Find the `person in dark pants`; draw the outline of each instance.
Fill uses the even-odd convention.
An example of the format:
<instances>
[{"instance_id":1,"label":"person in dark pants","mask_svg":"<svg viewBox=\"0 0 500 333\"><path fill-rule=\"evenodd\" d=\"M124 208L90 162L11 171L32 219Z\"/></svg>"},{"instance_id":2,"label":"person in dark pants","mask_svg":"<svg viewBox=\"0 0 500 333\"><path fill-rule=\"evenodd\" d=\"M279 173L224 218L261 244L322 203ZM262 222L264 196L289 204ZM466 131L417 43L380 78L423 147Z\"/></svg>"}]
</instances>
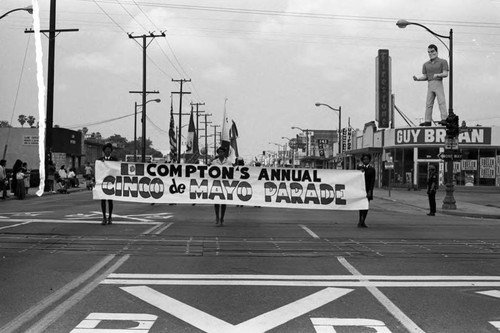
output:
<instances>
[{"instance_id":1,"label":"person in dark pants","mask_svg":"<svg viewBox=\"0 0 500 333\"><path fill-rule=\"evenodd\" d=\"M431 216L435 216L436 210L436 193L438 186L438 177L436 172L436 168L434 165L430 165L429 168L429 173L427 181L427 193L429 202L430 210L430 212L426 215Z\"/></svg>"},{"instance_id":2,"label":"person in dark pants","mask_svg":"<svg viewBox=\"0 0 500 333\"><path fill-rule=\"evenodd\" d=\"M223 147L222 146L217 149L217 158L212 161L211 165L224 166L231 166L231 164L227 158L227 150ZM215 204L214 207L216 218L216 226L221 228L224 224L224 220L226 209L226 204Z\"/></svg>"},{"instance_id":3,"label":"person in dark pants","mask_svg":"<svg viewBox=\"0 0 500 333\"><path fill-rule=\"evenodd\" d=\"M101 200L101 208L103 216L102 225L111 224L112 224L113 201L114 200ZM113 147L111 143L108 143L103 146L103 150L104 156L98 159L101 161L117 161L118 159L110 154L113 152ZM106 210L107 212L106 201L108 204L108 217L106 217Z\"/></svg>"},{"instance_id":4,"label":"person in dark pants","mask_svg":"<svg viewBox=\"0 0 500 333\"><path fill-rule=\"evenodd\" d=\"M374 167L370 165L371 159L371 154L362 154L361 160L363 164L360 169L364 173L365 183L365 187L367 195L366 196L369 201L373 200L373 191L375 183L376 172ZM359 217L358 228L367 228L367 225L365 224L365 220L369 210L359 210Z\"/></svg>"}]
</instances>

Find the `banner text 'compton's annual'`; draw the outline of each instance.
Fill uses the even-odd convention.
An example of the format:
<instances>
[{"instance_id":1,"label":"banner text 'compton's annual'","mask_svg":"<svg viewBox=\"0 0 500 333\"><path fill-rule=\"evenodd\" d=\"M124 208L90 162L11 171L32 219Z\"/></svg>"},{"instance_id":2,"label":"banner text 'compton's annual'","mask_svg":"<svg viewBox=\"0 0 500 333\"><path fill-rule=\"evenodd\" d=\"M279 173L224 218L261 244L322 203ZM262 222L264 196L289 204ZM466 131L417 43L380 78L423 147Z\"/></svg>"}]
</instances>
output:
<instances>
[{"instance_id":1,"label":"banner text 'compton's annual'","mask_svg":"<svg viewBox=\"0 0 500 333\"><path fill-rule=\"evenodd\" d=\"M353 170L308 169L296 168L266 168L242 166L229 166L182 164L131 163L108 161L96 161L96 185L93 191L93 198L145 203L226 204L271 207L317 209L353 210L368 209L363 173Z\"/></svg>"}]
</instances>

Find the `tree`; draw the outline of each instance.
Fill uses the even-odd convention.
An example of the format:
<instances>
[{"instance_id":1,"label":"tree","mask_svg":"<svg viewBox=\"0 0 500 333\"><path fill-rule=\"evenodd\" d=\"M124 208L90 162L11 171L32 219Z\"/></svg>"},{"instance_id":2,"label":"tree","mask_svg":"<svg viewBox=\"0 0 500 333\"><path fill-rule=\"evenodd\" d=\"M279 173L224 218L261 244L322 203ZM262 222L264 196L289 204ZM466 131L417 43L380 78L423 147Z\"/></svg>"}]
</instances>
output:
<instances>
[{"instance_id":1,"label":"tree","mask_svg":"<svg viewBox=\"0 0 500 333\"><path fill-rule=\"evenodd\" d=\"M4 120L0 120L0 128L8 128L12 127L9 123L8 121Z\"/></svg>"},{"instance_id":2,"label":"tree","mask_svg":"<svg viewBox=\"0 0 500 333\"><path fill-rule=\"evenodd\" d=\"M25 122L26 124L27 118L25 115L21 114L20 116L19 114L18 120L22 127L24 127Z\"/></svg>"},{"instance_id":3,"label":"tree","mask_svg":"<svg viewBox=\"0 0 500 333\"><path fill-rule=\"evenodd\" d=\"M30 115L31 116L28 116L26 120L27 122L30 126L31 127L33 127L34 122L35 124L36 119L35 117Z\"/></svg>"}]
</instances>

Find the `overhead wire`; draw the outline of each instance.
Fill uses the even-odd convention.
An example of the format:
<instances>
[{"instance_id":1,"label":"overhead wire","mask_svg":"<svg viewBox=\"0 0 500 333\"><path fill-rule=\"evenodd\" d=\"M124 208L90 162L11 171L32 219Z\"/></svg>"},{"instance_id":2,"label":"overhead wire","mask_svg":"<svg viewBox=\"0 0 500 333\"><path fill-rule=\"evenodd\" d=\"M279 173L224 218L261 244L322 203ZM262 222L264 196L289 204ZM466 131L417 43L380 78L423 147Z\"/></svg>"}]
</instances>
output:
<instances>
[{"instance_id":1,"label":"overhead wire","mask_svg":"<svg viewBox=\"0 0 500 333\"><path fill-rule=\"evenodd\" d=\"M27 55L29 47L29 44L31 40L31 34L29 34L29 36L27 40L25 51L22 64L21 72L20 74L15 97L13 105L11 117L10 122L10 126L7 131L7 136L3 153L2 158L3 159L5 159L5 156L7 149L10 136L11 129L13 125L14 114L16 109L20 89L23 76L26 62Z\"/></svg>"},{"instance_id":2,"label":"overhead wire","mask_svg":"<svg viewBox=\"0 0 500 333\"><path fill-rule=\"evenodd\" d=\"M178 58L175 52L168 39L168 36L165 36L165 40L168 47L180 69L181 69L183 73L180 72L172 62L168 56L163 50L163 49L158 41L156 41L160 47L160 48L165 56L166 56L168 60L180 76L185 76L185 78L190 78L190 76L184 68ZM151 19L147 13L143 10L135 0L132 0L134 3L140 10L143 14L149 21L157 30L160 30L157 26ZM200 97L195 85L191 80L189 83L200 101L202 100Z\"/></svg>"},{"instance_id":3,"label":"overhead wire","mask_svg":"<svg viewBox=\"0 0 500 333\"><path fill-rule=\"evenodd\" d=\"M217 12L247 14L273 16L308 18L344 20L382 22L394 22L399 18L389 17L368 16L360 15L344 15L321 13L315 13L283 11L260 9L252 9L229 7L174 4L151 2L146 2L144 1L139 3L144 6L170 8L189 10ZM451 20L446 20L440 21L421 19L416 19L417 22L439 25L449 25L484 28L500 28L500 23L494 22L463 21ZM107 3L111 2L111 0L99 0L100 2ZM131 0L136 4L137 0ZM91 1L89 0L79 0L82 1ZM409 21L413 21L413 19L409 19Z\"/></svg>"},{"instance_id":4,"label":"overhead wire","mask_svg":"<svg viewBox=\"0 0 500 333\"><path fill-rule=\"evenodd\" d=\"M106 12L103 7L98 4L96 0L92 0L107 17L123 32L128 35L127 31ZM146 55L148 59L152 62L155 67L166 76L170 78L171 78L171 75L164 71L149 55ZM139 44L137 45L140 47L141 47ZM118 0L117 1L119 4Z\"/></svg>"}]
</instances>

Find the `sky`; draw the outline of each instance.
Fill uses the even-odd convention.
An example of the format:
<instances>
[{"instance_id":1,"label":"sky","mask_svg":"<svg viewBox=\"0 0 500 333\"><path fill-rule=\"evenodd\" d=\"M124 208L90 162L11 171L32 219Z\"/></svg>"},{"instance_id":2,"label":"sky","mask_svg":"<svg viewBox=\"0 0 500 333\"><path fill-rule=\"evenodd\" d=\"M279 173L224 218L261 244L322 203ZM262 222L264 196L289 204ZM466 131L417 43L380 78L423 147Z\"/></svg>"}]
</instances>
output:
<instances>
[{"instance_id":1,"label":"sky","mask_svg":"<svg viewBox=\"0 0 500 333\"><path fill-rule=\"evenodd\" d=\"M469 125L500 126L500 86L497 81L500 76L500 0L308 0L66 0L57 2L57 29L79 29L79 32L61 32L56 39L55 63L54 125L76 130L86 127L92 132L100 132L104 138L118 133L132 142L134 135L134 103L142 104L141 95L128 92L142 90L143 65L141 40L129 38L128 33L135 35L165 32L166 36L147 40L147 90L160 91L146 99L160 98L161 102L147 104L147 137L151 139L155 148L165 153L169 150L168 132L171 100L175 112L179 112L179 94L170 94L179 91L179 83L171 80L190 79L184 86L182 113L190 113L190 103L206 103L198 108L209 113L209 125L221 125L225 106L229 117L235 121L239 131L238 146L242 156L247 160L265 151L275 151L300 131L290 127L315 130L336 130L340 126L338 113L326 107L315 107L317 101L342 110L342 126L363 129L365 124L375 119L375 58L379 49L388 49L392 66L392 89L397 106L415 125L423 121L427 82L413 82L413 75L421 76L422 64L428 60L427 45L438 45L440 57L449 60L448 52L443 44L423 28L413 25L401 30L395 25L399 18L423 24L436 33L447 36L453 28L453 101L455 113ZM34 35L23 32L33 26L33 17L24 11L17 11L0 20L0 118L17 127L19 114L38 116L35 47ZM0 13L32 4L30 0L1 0ZM41 29L49 29L49 0L39 0ZM44 74L46 79L48 39L42 35ZM395 115L395 127L408 127L401 116ZM437 102L434 108L434 120L440 119ZM447 100L449 79L445 79L445 91ZM188 124L189 116L183 116L182 125ZM208 135L214 134L214 127L208 127ZM183 135L187 137L187 126L182 128ZM208 143L213 147L213 136Z\"/></svg>"}]
</instances>

